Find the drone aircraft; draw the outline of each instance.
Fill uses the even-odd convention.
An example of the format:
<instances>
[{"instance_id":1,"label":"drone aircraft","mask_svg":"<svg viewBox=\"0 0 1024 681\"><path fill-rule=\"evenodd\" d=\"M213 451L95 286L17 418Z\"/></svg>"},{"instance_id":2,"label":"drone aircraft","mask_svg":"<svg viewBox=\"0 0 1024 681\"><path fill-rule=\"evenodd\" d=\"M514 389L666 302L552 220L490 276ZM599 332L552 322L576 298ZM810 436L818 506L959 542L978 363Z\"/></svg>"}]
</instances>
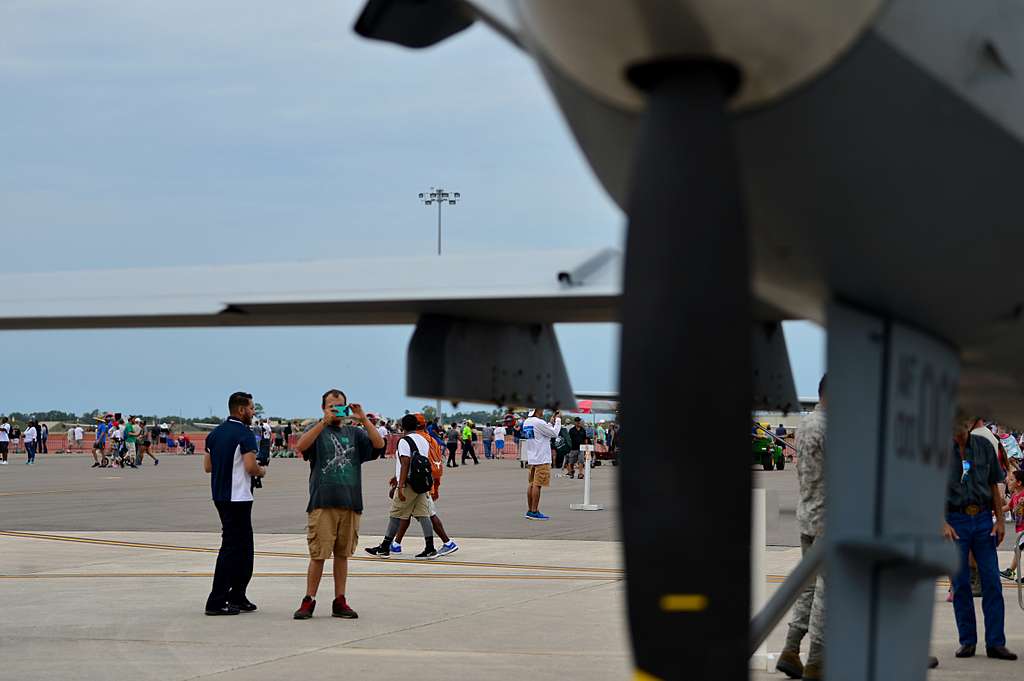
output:
<instances>
[{"instance_id":1,"label":"drone aircraft","mask_svg":"<svg viewBox=\"0 0 1024 681\"><path fill-rule=\"evenodd\" d=\"M122 273L97 273L70 292L59 275L1 276L6 329L413 323L407 391L419 397L572 407L575 403L551 324L557 322L622 321L620 394L629 455L621 470L621 500L630 624L637 679L745 679L748 656L786 610L790 598L823 562L827 571L826 676L839 681L924 680L936 577L959 569L955 553L939 533L953 412L963 410L1012 421L1024 416L1024 363L1014 344L1024 316L1024 287L1011 276L1024 236L1017 226L1024 207L1013 168L1024 159L1024 4L1002 0L370 0L354 24L359 35L416 49L438 44L479 21L532 56L597 178L630 219L625 251L524 255L529 265L480 275L426 258L344 266L400 273L380 290L350 289L332 280L333 264L274 265L257 280L242 267L199 268L135 281L153 288L119 300ZM812 319L828 328L829 401L828 534L752 623L750 619L750 495L746 437L752 409L799 409L780 325L784 319ZM721 458L699 462L685 455L672 431L651 426L697 410L719 427Z\"/></svg>"}]
</instances>

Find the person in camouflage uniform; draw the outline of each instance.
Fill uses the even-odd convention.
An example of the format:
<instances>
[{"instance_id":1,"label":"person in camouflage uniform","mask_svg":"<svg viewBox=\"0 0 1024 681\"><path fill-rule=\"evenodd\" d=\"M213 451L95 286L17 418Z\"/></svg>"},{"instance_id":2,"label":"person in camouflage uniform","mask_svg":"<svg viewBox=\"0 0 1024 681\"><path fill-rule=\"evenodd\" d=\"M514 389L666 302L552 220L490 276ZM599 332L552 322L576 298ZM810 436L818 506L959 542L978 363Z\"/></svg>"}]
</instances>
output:
<instances>
[{"instance_id":1,"label":"person in camouflage uniform","mask_svg":"<svg viewBox=\"0 0 1024 681\"><path fill-rule=\"evenodd\" d=\"M799 493L796 516L801 536L801 551L805 554L824 531L825 497L825 482L824 465L826 422L826 376L819 383L819 403L813 412L803 420L797 432L796 440ZM824 577L819 573L814 583L808 586L795 603L785 645L777 663L777 669L791 678L802 678L808 681L821 679L823 674L824 632ZM799 655L802 638L810 633L810 648L806 667L802 663Z\"/></svg>"}]
</instances>

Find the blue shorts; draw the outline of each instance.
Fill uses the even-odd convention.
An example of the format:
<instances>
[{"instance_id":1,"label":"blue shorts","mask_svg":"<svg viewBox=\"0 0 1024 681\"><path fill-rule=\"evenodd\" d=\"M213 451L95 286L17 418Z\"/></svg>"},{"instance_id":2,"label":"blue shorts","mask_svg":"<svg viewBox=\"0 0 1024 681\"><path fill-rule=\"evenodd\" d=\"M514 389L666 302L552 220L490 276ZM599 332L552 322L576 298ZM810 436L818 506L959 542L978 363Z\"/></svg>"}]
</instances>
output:
<instances>
[{"instance_id":1,"label":"blue shorts","mask_svg":"<svg viewBox=\"0 0 1024 681\"><path fill-rule=\"evenodd\" d=\"M500 450L504 448L504 441L502 440L496 440L495 443L496 448Z\"/></svg>"}]
</instances>

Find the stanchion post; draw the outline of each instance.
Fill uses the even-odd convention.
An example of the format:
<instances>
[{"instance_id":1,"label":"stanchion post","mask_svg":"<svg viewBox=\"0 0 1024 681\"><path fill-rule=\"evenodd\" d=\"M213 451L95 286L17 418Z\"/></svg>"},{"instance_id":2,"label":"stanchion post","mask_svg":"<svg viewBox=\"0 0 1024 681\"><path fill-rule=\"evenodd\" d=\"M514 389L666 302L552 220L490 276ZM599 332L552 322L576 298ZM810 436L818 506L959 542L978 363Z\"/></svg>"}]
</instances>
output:
<instances>
[{"instance_id":1,"label":"stanchion post","mask_svg":"<svg viewBox=\"0 0 1024 681\"><path fill-rule=\"evenodd\" d=\"M751 618L761 611L767 601L766 546L766 489L756 487L752 492L751 548ZM768 671L776 656L768 654L767 643L763 641L750 659L750 670Z\"/></svg>"},{"instance_id":2,"label":"stanchion post","mask_svg":"<svg viewBox=\"0 0 1024 681\"><path fill-rule=\"evenodd\" d=\"M582 504L570 504L570 510L576 510L595 511L604 509L603 504L592 504L590 501L591 477L591 463L594 450L594 445L581 445L580 451L584 458L584 499Z\"/></svg>"}]
</instances>

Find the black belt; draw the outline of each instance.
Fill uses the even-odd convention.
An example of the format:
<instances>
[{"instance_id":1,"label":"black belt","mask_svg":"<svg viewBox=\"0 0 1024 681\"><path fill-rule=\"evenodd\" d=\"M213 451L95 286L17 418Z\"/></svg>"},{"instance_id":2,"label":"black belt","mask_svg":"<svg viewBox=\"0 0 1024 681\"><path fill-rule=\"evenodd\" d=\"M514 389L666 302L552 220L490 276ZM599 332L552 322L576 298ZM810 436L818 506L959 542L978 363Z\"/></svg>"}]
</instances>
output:
<instances>
[{"instance_id":1,"label":"black belt","mask_svg":"<svg viewBox=\"0 0 1024 681\"><path fill-rule=\"evenodd\" d=\"M991 507L987 504L967 504L960 506L947 503L946 510L949 513L962 513L971 516L977 515L982 512L991 511Z\"/></svg>"}]
</instances>

